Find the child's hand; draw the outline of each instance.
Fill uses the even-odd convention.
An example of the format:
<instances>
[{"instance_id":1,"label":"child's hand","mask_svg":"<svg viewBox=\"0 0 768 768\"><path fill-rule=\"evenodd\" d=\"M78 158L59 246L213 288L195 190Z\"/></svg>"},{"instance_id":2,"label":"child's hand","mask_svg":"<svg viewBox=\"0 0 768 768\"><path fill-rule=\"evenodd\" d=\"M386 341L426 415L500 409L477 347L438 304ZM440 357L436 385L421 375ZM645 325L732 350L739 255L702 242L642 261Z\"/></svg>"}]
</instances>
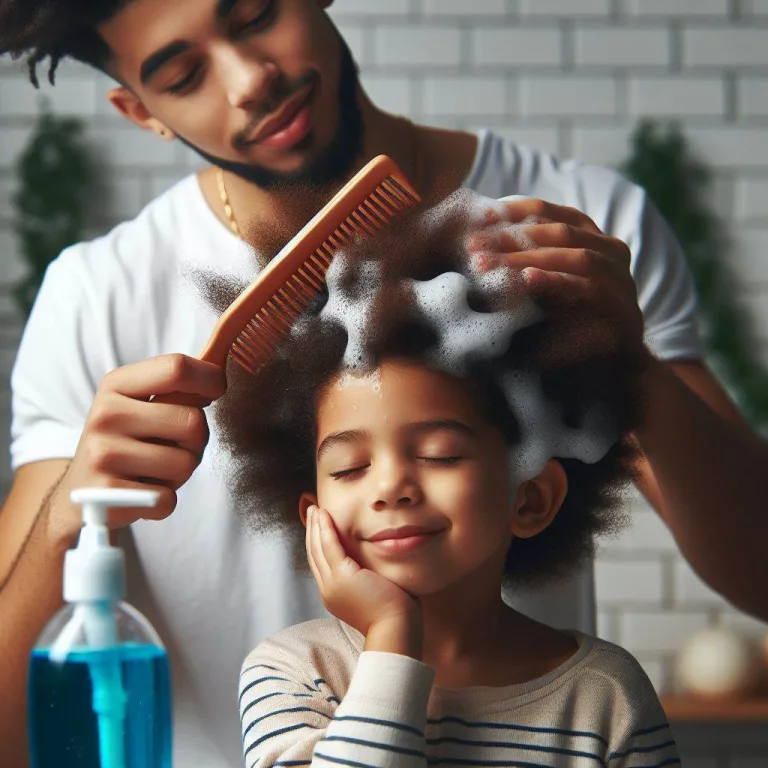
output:
<instances>
[{"instance_id":1,"label":"child's hand","mask_svg":"<svg viewBox=\"0 0 768 768\"><path fill-rule=\"evenodd\" d=\"M419 602L398 586L384 577L362 567L346 553L340 542L333 522L328 513L312 506L308 512L306 530L306 546L309 563L325 606L334 616L358 630L367 638L366 649L400 653L418 658L421 652L422 615Z\"/></svg>"}]
</instances>

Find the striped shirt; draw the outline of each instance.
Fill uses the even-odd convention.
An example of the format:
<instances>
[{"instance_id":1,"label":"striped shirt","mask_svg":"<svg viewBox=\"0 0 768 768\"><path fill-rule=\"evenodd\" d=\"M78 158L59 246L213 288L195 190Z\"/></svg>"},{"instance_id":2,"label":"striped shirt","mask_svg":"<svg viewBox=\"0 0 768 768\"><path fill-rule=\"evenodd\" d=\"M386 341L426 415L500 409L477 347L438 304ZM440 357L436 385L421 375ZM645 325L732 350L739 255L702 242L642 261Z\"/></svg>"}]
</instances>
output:
<instances>
[{"instance_id":1,"label":"striped shirt","mask_svg":"<svg viewBox=\"0 0 768 768\"><path fill-rule=\"evenodd\" d=\"M657 768L680 765L674 740L654 688L636 660L622 648L582 633L570 632L580 648L569 660L545 676L523 684L495 687L446 688L434 684L434 670L411 658L395 654L363 651L364 636L333 618L296 625L262 642L244 661L240 681L240 711L246 768L288 766L375 768L425 768L429 766L507 766L511 768Z\"/></svg>"}]
</instances>

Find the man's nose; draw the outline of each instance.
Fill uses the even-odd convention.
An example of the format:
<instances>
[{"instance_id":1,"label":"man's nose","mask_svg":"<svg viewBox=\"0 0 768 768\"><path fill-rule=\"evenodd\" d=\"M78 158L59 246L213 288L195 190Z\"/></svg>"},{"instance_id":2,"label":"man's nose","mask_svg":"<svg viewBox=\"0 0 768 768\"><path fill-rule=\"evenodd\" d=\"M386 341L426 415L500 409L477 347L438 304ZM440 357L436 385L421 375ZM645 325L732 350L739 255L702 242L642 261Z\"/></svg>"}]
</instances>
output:
<instances>
[{"instance_id":1,"label":"man's nose","mask_svg":"<svg viewBox=\"0 0 768 768\"><path fill-rule=\"evenodd\" d=\"M228 101L231 106L240 109L251 109L262 104L268 96L274 80L278 77L279 73L277 66L270 61L262 59L235 46L229 46L219 52L219 67L221 72Z\"/></svg>"}]
</instances>

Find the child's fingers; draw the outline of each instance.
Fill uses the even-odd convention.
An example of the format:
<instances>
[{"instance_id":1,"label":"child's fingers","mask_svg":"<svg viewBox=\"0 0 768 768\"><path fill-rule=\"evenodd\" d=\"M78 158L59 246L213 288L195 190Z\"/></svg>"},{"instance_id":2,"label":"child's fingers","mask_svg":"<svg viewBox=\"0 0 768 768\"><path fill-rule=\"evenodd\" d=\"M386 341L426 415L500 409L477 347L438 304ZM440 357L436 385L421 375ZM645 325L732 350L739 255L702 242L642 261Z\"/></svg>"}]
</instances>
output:
<instances>
[{"instance_id":1,"label":"child's fingers","mask_svg":"<svg viewBox=\"0 0 768 768\"><path fill-rule=\"evenodd\" d=\"M327 562L320 539L320 527L319 523L320 511L315 507L311 516L310 527L310 548L315 565L322 581L328 583L331 578L331 570Z\"/></svg>"},{"instance_id":2,"label":"child's fingers","mask_svg":"<svg viewBox=\"0 0 768 768\"><path fill-rule=\"evenodd\" d=\"M318 520L320 532L320 544L327 563L332 571L336 569L347 557L346 553L340 542L332 518L324 511L320 511Z\"/></svg>"},{"instance_id":3,"label":"child's fingers","mask_svg":"<svg viewBox=\"0 0 768 768\"><path fill-rule=\"evenodd\" d=\"M311 535L312 529L312 517L310 513L308 513L305 529L305 544L308 562L312 574L319 586L321 586L321 577L313 556L312 549L312 539Z\"/></svg>"}]
</instances>

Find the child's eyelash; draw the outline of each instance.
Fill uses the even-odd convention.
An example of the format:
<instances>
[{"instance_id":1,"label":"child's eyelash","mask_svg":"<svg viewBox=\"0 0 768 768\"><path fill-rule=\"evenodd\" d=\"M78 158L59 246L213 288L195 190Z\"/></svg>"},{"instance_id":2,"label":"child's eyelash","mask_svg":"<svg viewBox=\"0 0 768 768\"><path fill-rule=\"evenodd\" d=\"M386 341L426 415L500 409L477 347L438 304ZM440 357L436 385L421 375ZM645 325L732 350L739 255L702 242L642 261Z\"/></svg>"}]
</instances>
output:
<instances>
[{"instance_id":1,"label":"child's eyelash","mask_svg":"<svg viewBox=\"0 0 768 768\"><path fill-rule=\"evenodd\" d=\"M446 465L450 465L458 463L462 457L458 456L452 456L450 457L421 457L421 460L431 464Z\"/></svg>"},{"instance_id":2,"label":"child's eyelash","mask_svg":"<svg viewBox=\"0 0 768 768\"><path fill-rule=\"evenodd\" d=\"M361 472L370 465L363 465L363 466L351 468L352 469L340 470L335 472L329 473L331 477L335 480L344 478L349 477Z\"/></svg>"},{"instance_id":3,"label":"child's eyelash","mask_svg":"<svg viewBox=\"0 0 768 768\"><path fill-rule=\"evenodd\" d=\"M449 457L417 457L422 461L429 464L441 466L447 466L454 465L463 459L459 456L451 456ZM369 464L348 469L336 471L328 474L335 480L352 477L362 472L370 466Z\"/></svg>"}]
</instances>

